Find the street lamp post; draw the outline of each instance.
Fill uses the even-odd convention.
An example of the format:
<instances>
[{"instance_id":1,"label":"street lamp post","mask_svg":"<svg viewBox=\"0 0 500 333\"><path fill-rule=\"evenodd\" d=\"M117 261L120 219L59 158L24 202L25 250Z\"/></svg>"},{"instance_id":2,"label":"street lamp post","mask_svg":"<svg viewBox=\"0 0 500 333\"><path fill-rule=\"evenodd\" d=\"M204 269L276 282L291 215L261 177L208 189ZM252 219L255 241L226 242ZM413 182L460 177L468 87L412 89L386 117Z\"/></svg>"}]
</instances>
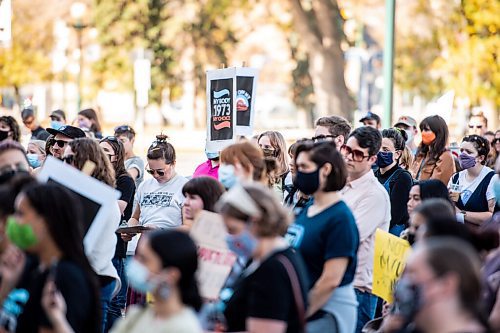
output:
<instances>
[{"instance_id":1,"label":"street lamp post","mask_svg":"<svg viewBox=\"0 0 500 333\"><path fill-rule=\"evenodd\" d=\"M77 80L77 112L81 110L82 98L82 85L83 63L83 41L82 43L83 35L83 30L89 26L83 23L83 18L86 12L86 4L79 2L74 2L71 7L71 16L73 20L72 27L75 29L77 37L77 45L79 52L79 66Z\"/></svg>"}]
</instances>

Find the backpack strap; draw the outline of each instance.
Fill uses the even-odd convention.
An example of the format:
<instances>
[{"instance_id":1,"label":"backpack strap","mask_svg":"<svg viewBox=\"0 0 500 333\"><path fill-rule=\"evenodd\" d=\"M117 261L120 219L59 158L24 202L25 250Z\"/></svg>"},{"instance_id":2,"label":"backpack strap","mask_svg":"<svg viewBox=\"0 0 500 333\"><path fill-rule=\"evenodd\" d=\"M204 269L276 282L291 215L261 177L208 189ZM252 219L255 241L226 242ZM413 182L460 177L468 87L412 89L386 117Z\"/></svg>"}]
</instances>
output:
<instances>
[{"instance_id":1,"label":"backpack strap","mask_svg":"<svg viewBox=\"0 0 500 333\"><path fill-rule=\"evenodd\" d=\"M305 332L306 321L305 316L305 307L303 299L298 276L293 265L289 259L285 255L281 254L276 257L281 263L285 269L290 280L294 299L298 316L300 328L300 332Z\"/></svg>"}]
</instances>

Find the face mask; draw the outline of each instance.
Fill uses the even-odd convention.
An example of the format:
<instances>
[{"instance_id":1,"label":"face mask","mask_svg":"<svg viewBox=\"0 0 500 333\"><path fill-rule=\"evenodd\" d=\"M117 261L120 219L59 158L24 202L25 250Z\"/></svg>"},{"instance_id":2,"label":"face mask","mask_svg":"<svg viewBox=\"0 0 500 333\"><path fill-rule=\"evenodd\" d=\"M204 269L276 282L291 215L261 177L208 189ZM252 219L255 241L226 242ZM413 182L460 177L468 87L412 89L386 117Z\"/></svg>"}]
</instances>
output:
<instances>
[{"instance_id":1,"label":"face mask","mask_svg":"<svg viewBox=\"0 0 500 333\"><path fill-rule=\"evenodd\" d=\"M319 178L319 174L320 166L316 171L308 173L297 171L296 176L293 181L294 185L298 188L298 190L307 195L311 195L319 190L320 183Z\"/></svg>"},{"instance_id":2,"label":"face mask","mask_svg":"<svg viewBox=\"0 0 500 333\"><path fill-rule=\"evenodd\" d=\"M422 132L422 140L423 144L428 145L430 145L436 138L436 134L430 131L425 131L427 132Z\"/></svg>"},{"instance_id":3,"label":"face mask","mask_svg":"<svg viewBox=\"0 0 500 333\"><path fill-rule=\"evenodd\" d=\"M497 206L498 205L500 205L500 176L495 182L493 187L496 199Z\"/></svg>"},{"instance_id":4,"label":"face mask","mask_svg":"<svg viewBox=\"0 0 500 333\"><path fill-rule=\"evenodd\" d=\"M262 150L265 157L275 157L275 151L274 149L264 148Z\"/></svg>"},{"instance_id":5,"label":"face mask","mask_svg":"<svg viewBox=\"0 0 500 333\"><path fill-rule=\"evenodd\" d=\"M378 167L383 168L384 168L392 164L394 161L392 152L379 152L377 155L377 159L376 163Z\"/></svg>"},{"instance_id":6,"label":"face mask","mask_svg":"<svg viewBox=\"0 0 500 333\"><path fill-rule=\"evenodd\" d=\"M41 161L40 163L39 156L36 154L28 154L26 155L29 163L31 167L36 168L40 167L41 165Z\"/></svg>"},{"instance_id":7,"label":"face mask","mask_svg":"<svg viewBox=\"0 0 500 333\"><path fill-rule=\"evenodd\" d=\"M2 141L6 139L7 139L8 135L9 135L9 131L6 131L0 130L0 141Z\"/></svg>"},{"instance_id":8,"label":"face mask","mask_svg":"<svg viewBox=\"0 0 500 333\"><path fill-rule=\"evenodd\" d=\"M50 127L56 130L59 130L63 125L62 123L58 121L52 120L50 123Z\"/></svg>"},{"instance_id":9,"label":"face mask","mask_svg":"<svg viewBox=\"0 0 500 333\"><path fill-rule=\"evenodd\" d=\"M244 230L243 232L238 235L226 235L226 242L229 249L238 256L246 258L251 258L258 244L257 240L255 238L248 230Z\"/></svg>"},{"instance_id":10,"label":"face mask","mask_svg":"<svg viewBox=\"0 0 500 333\"><path fill-rule=\"evenodd\" d=\"M90 128L85 121L79 121L78 123L78 127L81 129L88 129Z\"/></svg>"},{"instance_id":11,"label":"face mask","mask_svg":"<svg viewBox=\"0 0 500 333\"><path fill-rule=\"evenodd\" d=\"M152 292L156 285L153 282L149 281L149 277L150 273L146 267L135 259L131 259L126 268L126 273L131 287L141 293L145 294L148 292Z\"/></svg>"},{"instance_id":12,"label":"face mask","mask_svg":"<svg viewBox=\"0 0 500 333\"><path fill-rule=\"evenodd\" d=\"M407 321L411 321L422 307L421 287L414 284L406 277L402 277L397 283L394 292L394 313L402 316Z\"/></svg>"},{"instance_id":13,"label":"face mask","mask_svg":"<svg viewBox=\"0 0 500 333\"><path fill-rule=\"evenodd\" d=\"M19 224L14 217L10 216L7 220L6 233L7 236L12 243L22 250L25 250L34 245L37 244L38 241L36 236L31 225L23 224Z\"/></svg>"},{"instance_id":14,"label":"face mask","mask_svg":"<svg viewBox=\"0 0 500 333\"><path fill-rule=\"evenodd\" d=\"M406 140L406 144L408 144L408 145L412 143L414 138L414 135L412 131L410 130L405 130L408 139Z\"/></svg>"},{"instance_id":15,"label":"face mask","mask_svg":"<svg viewBox=\"0 0 500 333\"><path fill-rule=\"evenodd\" d=\"M232 187L236 184L238 183L238 179L236 175L235 174L235 169L233 165L223 164L222 163L219 167L219 173L218 171L219 180L226 189L228 189Z\"/></svg>"},{"instance_id":16,"label":"face mask","mask_svg":"<svg viewBox=\"0 0 500 333\"><path fill-rule=\"evenodd\" d=\"M208 160L210 160L214 161L219 159L219 153L216 153L205 151L206 156Z\"/></svg>"},{"instance_id":17,"label":"face mask","mask_svg":"<svg viewBox=\"0 0 500 333\"><path fill-rule=\"evenodd\" d=\"M459 156L459 163L462 169L468 169L473 167L477 164L476 163L475 157L469 155L465 153L461 153Z\"/></svg>"}]
</instances>

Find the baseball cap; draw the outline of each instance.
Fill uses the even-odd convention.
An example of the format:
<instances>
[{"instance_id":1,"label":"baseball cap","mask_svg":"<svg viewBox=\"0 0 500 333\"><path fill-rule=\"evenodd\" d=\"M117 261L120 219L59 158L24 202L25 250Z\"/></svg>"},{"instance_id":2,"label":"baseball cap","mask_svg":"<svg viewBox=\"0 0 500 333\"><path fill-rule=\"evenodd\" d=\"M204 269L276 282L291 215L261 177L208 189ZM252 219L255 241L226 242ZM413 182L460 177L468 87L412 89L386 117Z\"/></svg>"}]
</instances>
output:
<instances>
[{"instance_id":1,"label":"baseball cap","mask_svg":"<svg viewBox=\"0 0 500 333\"><path fill-rule=\"evenodd\" d=\"M49 117L53 120L57 120L66 119L66 116L64 111L62 110L56 110L52 112ZM54 119L55 118L57 119Z\"/></svg>"},{"instance_id":2,"label":"baseball cap","mask_svg":"<svg viewBox=\"0 0 500 333\"><path fill-rule=\"evenodd\" d=\"M417 127L417 123L415 119L411 117L407 116L400 116L394 126L395 127L399 126L397 125L402 125L410 127Z\"/></svg>"},{"instance_id":3,"label":"baseball cap","mask_svg":"<svg viewBox=\"0 0 500 333\"><path fill-rule=\"evenodd\" d=\"M53 135L61 134L68 137L73 139L86 137L85 132L79 128L73 126L67 125L65 125L56 130L57 129L51 128L46 128L47 132Z\"/></svg>"},{"instance_id":4,"label":"baseball cap","mask_svg":"<svg viewBox=\"0 0 500 333\"><path fill-rule=\"evenodd\" d=\"M380 123L380 117L377 115L371 112L368 112L364 117L360 119L360 122L364 122L366 120L374 120L378 123Z\"/></svg>"}]
</instances>

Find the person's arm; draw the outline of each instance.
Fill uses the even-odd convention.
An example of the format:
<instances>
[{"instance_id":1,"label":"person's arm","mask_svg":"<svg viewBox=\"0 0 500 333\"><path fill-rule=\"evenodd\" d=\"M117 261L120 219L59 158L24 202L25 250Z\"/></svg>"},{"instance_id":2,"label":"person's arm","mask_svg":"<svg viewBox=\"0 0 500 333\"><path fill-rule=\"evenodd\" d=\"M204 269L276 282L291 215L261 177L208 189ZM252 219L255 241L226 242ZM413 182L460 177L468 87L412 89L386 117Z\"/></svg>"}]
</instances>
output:
<instances>
[{"instance_id":1,"label":"person's arm","mask_svg":"<svg viewBox=\"0 0 500 333\"><path fill-rule=\"evenodd\" d=\"M74 333L74 331L70 325L66 318L66 303L61 293L57 290L53 281L47 281L43 290L42 303L43 308L53 327L53 329L41 328L40 332L70 333Z\"/></svg>"},{"instance_id":2,"label":"person's arm","mask_svg":"<svg viewBox=\"0 0 500 333\"><path fill-rule=\"evenodd\" d=\"M344 258L337 258L331 259L325 262L322 274L314 286L309 293L309 307L306 316L310 316L319 310L325 305L335 288L339 286L341 282L348 265L348 258L342 257Z\"/></svg>"},{"instance_id":3,"label":"person's arm","mask_svg":"<svg viewBox=\"0 0 500 333\"><path fill-rule=\"evenodd\" d=\"M374 234L377 228L379 228L383 225L387 225L387 230L383 231L388 231L389 224L384 221L387 217L386 212L390 204L389 200L385 200L384 196L382 196L380 191L367 191L366 195L362 199L357 202L355 207L350 207L355 218L359 233L359 241L360 243L364 241Z\"/></svg>"},{"instance_id":4,"label":"person's arm","mask_svg":"<svg viewBox=\"0 0 500 333\"><path fill-rule=\"evenodd\" d=\"M139 225L139 220L141 212L139 202L138 204L137 202L136 207L131 217L128 221L128 226L135 226ZM122 240L126 241L127 242L132 240L132 238L137 234L128 234L122 233L121 236Z\"/></svg>"},{"instance_id":5,"label":"person's arm","mask_svg":"<svg viewBox=\"0 0 500 333\"><path fill-rule=\"evenodd\" d=\"M128 174L131 176L134 181L137 180L137 179L139 175L139 171L135 166L128 169L127 170Z\"/></svg>"},{"instance_id":6,"label":"person's arm","mask_svg":"<svg viewBox=\"0 0 500 333\"><path fill-rule=\"evenodd\" d=\"M490 199L488 202L488 211L486 212L471 212L465 211L465 214L464 219L466 223L469 223L478 226L482 225L483 223L491 218L493 214L493 211L495 207L495 199ZM457 207L457 211L460 213L461 212Z\"/></svg>"},{"instance_id":7,"label":"person's arm","mask_svg":"<svg viewBox=\"0 0 500 333\"><path fill-rule=\"evenodd\" d=\"M247 332L250 333L285 333L287 328L287 323L283 321L277 320L268 319L254 318L248 318L246 322Z\"/></svg>"},{"instance_id":8,"label":"person's arm","mask_svg":"<svg viewBox=\"0 0 500 333\"><path fill-rule=\"evenodd\" d=\"M441 181L446 185L449 181L452 176L455 172L455 165L452 154L447 151L440 156L430 177L430 179L437 179Z\"/></svg>"},{"instance_id":9,"label":"person's arm","mask_svg":"<svg viewBox=\"0 0 500 333\"><path fill-rule=\"evenodd\" d=\"M118 205L120 210L120 214L123 215L126 208L128 204L126 201L122 200L118 200Z\"/></svg>"}]
</instances>

